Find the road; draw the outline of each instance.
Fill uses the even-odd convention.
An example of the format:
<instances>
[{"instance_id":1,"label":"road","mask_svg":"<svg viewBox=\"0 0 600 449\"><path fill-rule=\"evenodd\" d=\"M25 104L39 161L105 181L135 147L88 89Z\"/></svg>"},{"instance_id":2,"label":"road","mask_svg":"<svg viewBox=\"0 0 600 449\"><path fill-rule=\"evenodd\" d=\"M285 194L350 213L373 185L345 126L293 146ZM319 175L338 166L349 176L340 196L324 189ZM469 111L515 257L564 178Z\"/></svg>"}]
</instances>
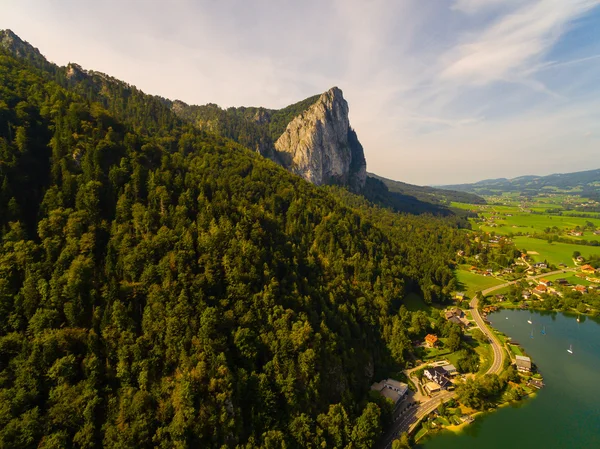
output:
<instances>
[{"instance_id":1,"label":"road","mask_svg":"<svg viewBox=\"0 0 600 449\"><path fill-rule=\"evenodd\" d=\"M491 366L486 373L489 374L499 374L502 370L504 359L504 351L500 342L492 331L490 327L486 325L478 310L477 306L479 298L476 296L471 300L470 304L472 315L477 325L489 339L494 353L494 360ZM494 291L501 289L521 281L521 279L509 282L498 285L487 289L481 292L485 296L486 296ZM543 274L535 276L529 276L525 279L535 279L575 270L572 268L567 268Z\"/></svg>"},{"instance_id":2,"label":"road","mask_svg":"<svg viewBox=\"0 0 600 449\"><path fill-rule=\"evenodd\" d=\"M422 403L416 408L409 409L398 417L379 444L380 448L390 449L393 441L400 434L404 432L411 432L422 419L438 407L441 401L445 402L455 396L455 392L443 391L430 399ZM492 364L486 373L489 374L498 374L502 371L504 360L504 351L500 342L491 329L484 321L477 308L478 301L478 297L474 297L470 303L471 311L473 317L476 324L485 335L489 338L493 351L494 359ZM483 296L521 281L522 279L504 283L487 289L482 292ZM575 270L574 268L565 268L565 269L534 276L529 276L525 279L536 279Z\"/></svg>"}]
</instances>

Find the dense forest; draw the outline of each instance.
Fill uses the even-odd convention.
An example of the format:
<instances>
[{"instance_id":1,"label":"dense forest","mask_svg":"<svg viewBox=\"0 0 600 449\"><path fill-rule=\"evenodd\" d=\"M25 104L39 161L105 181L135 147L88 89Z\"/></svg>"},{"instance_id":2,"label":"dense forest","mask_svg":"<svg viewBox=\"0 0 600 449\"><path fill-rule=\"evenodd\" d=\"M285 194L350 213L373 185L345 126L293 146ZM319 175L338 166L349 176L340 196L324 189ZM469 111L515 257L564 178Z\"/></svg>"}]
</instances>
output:
<instances>
[{"instance_id":1,"label":"dense forest","mask_svg":"<svg viewBox=\"0 0 600 449\"><path fill-rule=\"evenodd\" d=\"M466 237L449 219L394 214L340 188L317 188L228 138L199 129L174 115L160 98L149 96L130 86L105 79L102 90L89 77L79 78L75 66L50 69L32 58L18 59L0 49L0 447L21 448L118 447L369 448L377 438L388 414L386 403L369 399L369 384L376 378L403 367L414 339L424 330L410 325L414 317L402 307L402 299L410 290L422 294L426 301L444 301L456 285L449 262Z\"/></svg>"}]
</instances>

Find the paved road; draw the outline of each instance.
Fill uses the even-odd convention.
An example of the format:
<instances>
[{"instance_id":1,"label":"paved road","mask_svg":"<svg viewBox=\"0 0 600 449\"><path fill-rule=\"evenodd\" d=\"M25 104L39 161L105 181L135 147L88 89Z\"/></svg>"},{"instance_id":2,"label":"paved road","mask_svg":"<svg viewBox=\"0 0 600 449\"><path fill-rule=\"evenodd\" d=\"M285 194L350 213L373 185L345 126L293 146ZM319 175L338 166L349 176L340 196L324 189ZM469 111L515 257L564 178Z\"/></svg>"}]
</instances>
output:
<instances>
[{"instance_id":1,"label":"paved road","mask_svg":"<svg viewBox=\"0 0 600 449\"><path fill-rule=\"evenodd\" d=\"M396 420L391 428L380 442L379 447L387 449L391 448L392 442L400 433L412 431L422 419L438 407L441 401L445 402L455 396L455 392L443 391L434 397L407 411ZM486 373L493 374L498 374L502 371L504 358L504 353L501 343L493 333L488 325L486 325L477 308L478 298L474 297L470 303L472 315L476 324L480 329L490 340L494 355L494 359L492 364ZM484 296L493 292L519 282L524 279L504 283L487 289L481 292ZM564 269L555 271L534 276L529 276L525 279L535 279L570 271L575 271L575 268L566 268Z\"/></svg>"},{"instance_id":2,"label":"paved road","mask_svg":"<svg viewBox=\"0 0 600 449\"><path fill-rule=\"evenodd\" d=\"M470 303L472 315L475 321L478 326L490 340L494 354L494 360L491 366L486 373L491 374L499 374L502 370L504 358L504 352L500 342L492 331L490 327L486 325L478 310L477 305L479 298L475 296ZM487 289L481 292L485 296L495 291L516 283L523 279L519 279L519 280L508 282ZM565 268L565 269L534 276L529 276L525 279L535 279L575 270L572 268Z\"/></svg>"}]
</instances>

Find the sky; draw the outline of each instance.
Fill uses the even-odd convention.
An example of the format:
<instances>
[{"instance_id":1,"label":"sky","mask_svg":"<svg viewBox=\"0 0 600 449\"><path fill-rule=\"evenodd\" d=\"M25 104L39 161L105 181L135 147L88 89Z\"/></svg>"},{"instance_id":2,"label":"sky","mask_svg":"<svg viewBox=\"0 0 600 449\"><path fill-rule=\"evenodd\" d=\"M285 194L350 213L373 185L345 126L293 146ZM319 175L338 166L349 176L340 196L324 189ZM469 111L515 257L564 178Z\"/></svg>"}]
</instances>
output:
<instances>
[{"instance_id":1,"label":"sky","mask_svg":"<svg viewBox=\"0 0 600 449\"><path fill-rule=\"evenodd\" d=\"M364 147L368 171L389 178L422 185L456 184L492 178L600 169L600 0L296 0L187 0L183 1L133 0L2 0L0 29L9 28L60 66L74 61L87 69L100 71L137 86L145 92L194 104L216 103L222 106L262 106L277 109L338 85L350 106L350 121Z\"/></svg>"}]
</instances>

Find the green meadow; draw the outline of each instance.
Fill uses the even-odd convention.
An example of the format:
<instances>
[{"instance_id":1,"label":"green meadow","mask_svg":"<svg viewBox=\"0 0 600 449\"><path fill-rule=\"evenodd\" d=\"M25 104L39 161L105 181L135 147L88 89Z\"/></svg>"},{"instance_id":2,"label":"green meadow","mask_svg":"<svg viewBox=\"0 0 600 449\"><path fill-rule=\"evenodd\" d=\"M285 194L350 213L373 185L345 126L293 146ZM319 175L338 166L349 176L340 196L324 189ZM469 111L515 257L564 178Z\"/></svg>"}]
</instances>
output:
<instances>
[{"instance_id":1,"label":"green meadow","mask_svg":"<svg viewBox=\"0 0 600 449\"><path fill-rule=\"evenodd\" d=\"M513 238L515 246L522 250L533 251L539 253L538 255L530 255L534 262L540 262L546 260L551 264L557 265L563 263L570 267L575 266L572 257L574 251L579 251L584 258L594 254L600 253L600 247L589 246L554 242L550 244L545 240L538 239L522 236Z\"/></svg>"},{"instance_id":2,"label":"green meadow","mask_svg":"<svg viewBox=\"0 0 600 449\"><path fill-rule=\"evenodd\" d=\"M561 230L566 230L573 229L577 226L584 227L587 222L592 222L598 228L600 228L600 220L593 218L587 218L552 215L543 215L512 211L510 212L502 212L501 218L496 218L495 223L499 226L493 227L486 224L480 226L481 230L488 232L496 232L497 234L522 233L541 233L547 228L557 227ZM575 240L584 239L590 241L595 240L600 242L600 235L595 235L587 230L582 237L577 237L563 236ZM479 214L483 217L488 218L492 216L492 212L487 211ZM512 214L512 216L506 216L505 213Z\"/></svg>"},{"instance_id":3,"label":"green meadow","mask_svg":"<svg viewBox=\"0 0 600 449\"><path fill-rule=\"evenodd\" d=\"M472 298L475 292L499 285L505 282L492 277L487 277L470 272L459 268L455 273L459 282L459 289L465 292L469 298Z\"/></svg>"}]
</instances>

